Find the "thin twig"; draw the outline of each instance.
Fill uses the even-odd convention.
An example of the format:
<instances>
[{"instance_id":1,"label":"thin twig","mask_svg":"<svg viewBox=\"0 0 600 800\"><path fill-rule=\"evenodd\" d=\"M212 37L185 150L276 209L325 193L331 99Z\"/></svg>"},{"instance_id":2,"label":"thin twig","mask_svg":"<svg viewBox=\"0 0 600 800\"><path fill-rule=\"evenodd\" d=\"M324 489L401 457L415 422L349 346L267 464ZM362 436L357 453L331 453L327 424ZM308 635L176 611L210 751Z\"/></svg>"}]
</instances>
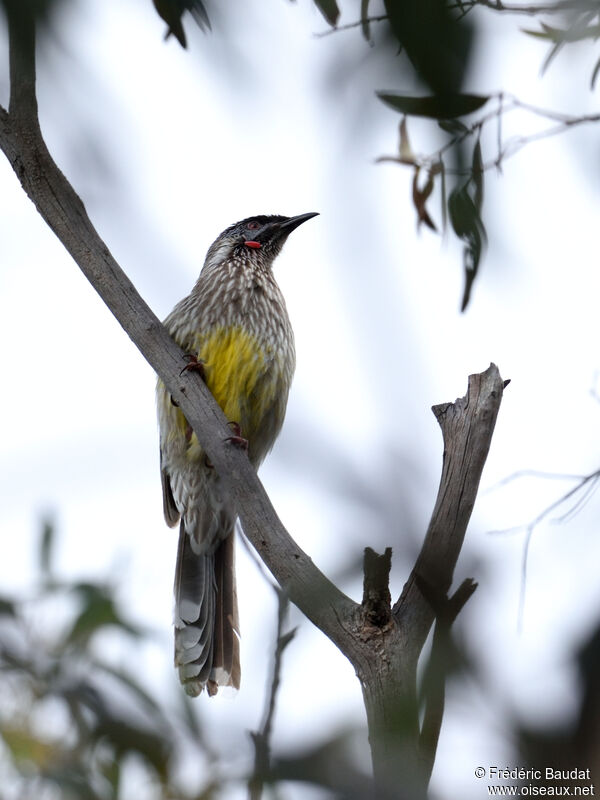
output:
<instances>
[{"instance_id":1,"label":"thin twig","mask_svg":"<svg viewBox=\"0 0 600 800\"><path fill-rule=\"evenodd\" d=\"M480 492L483 494L492 492L516 480L529 477L556 480L574 480L581 481L587 478L587 476L578 474L546 472L542 470L528 469L523 469L514 472L488 487Z\"/></svg>"},{"instance_id":2,"label":"thin twig","mask_svg":"<svg viewBox=\"0 0 600 800\"><path fill-rule=\"evenodd\" d=\"M518 4L504 3L494 0L460 0L462 1L448 7L449 10L459 10L463 12L476 7L482 7L491 10L506 13L523 14L531 16L538 14L543 14L558 13L570 10L581 10L581 0L563 0L559 2L548 4Z\"/></svg>"},{"instance_id":3,"label":"thin twig","mask_svg":"<svg viewBox=\"0 0 600 800\"><path fill-rule=\"evenodd\" d=\"M497 106L492 110L482 115L470 125L453 136L440 148L434 152L426 155L414 155L410 161L400 155L378 157L375 163L396 163L424 169L431 169L434 164L438 164L446 153L472 136L479 135L484 126L494 120L497 120L497 152L494 158L483 163L482 170L500 169L502 163L513 156L530 143L561 134L567 130L581 125L600 122L600 113L576 116L542 108L521 100L513 95L499 92L489 95L490 100L496 100ZM506 114L518 110L525 111L542 118L556 122L557 124L530 135L509 138L503 144L501 136L500 120ZM460 169L446 169L446 174L465 177L471 175L471 167Z\"/></svg>"},{"instance_id":4,"label":"thin twig","mask_svg":"<svg viewBox=\"0 0 600 800\"><path fill-rule=\"evenodd\" d=\"M250 733L255 749L255 756L254 769L248 785L249 791L249 800L260 800L265 780L268 776L270 771L270 741L276 705L276 700L281 680L281 674L283 651L294 637L296 629L284 633L284 627L289 607L289 601L285 593L276 587L274 587L278 600L277 634L273 662L273 668L269 693L266 701L262 724L260 731Z\"/></svg>"},{"instance_id":5,"label":"thin twig","mask_svg":"<svg viewBox=\"0 0 600 800\"><path fill-rule=\"evenodd\" d=\"M382 15L378 16L370 16L363 20L363 19L355 22L333 27L325 31L322 31L314 34L314 38L322 38L338 32L345 31L363 26L365 22L369 23L376 22L382 22L388 19L388 15Z\"/></svg>"},{"instance_id":6,"label":"thin twig","mask_svg":"<svg viewBox=\"0 0 600 800\"><path fill-rule=\"evenodd\" d=\"M530 546L533 534L536 528L554 512L570 499L575 497L581 492L575 503L561 515L557 516L550 521L559 524L567 522L580 511L600 484L600 468L586 476L560 475L549 473L538 473L526 470L508 477L504 482L525 475L538 475L549 478L575 479L579 481L577 485L549 505L532 520L524 526L515 526L506 529L490 531L491 534L505 534L525 530L525 538L523 550L521 570L521 582L519 594L518 613L518 631L522 630L525 602L528 564Z\"/></svg>"},{"instance_id":7,"label":"thin twig","mask_svg":"<svg viewBox=\"0 0 600 800\"><path fill-rule=\"evenodd\" d=\"M488 0L462 0L447 6L448 10L461 12L461 18L478 6L486 9L509 14L522 14L532 16L539 14L552 14L572 10L581 10L581 0L563 0L559 2L548 4L510 4ZM389 15L368 16L364 19L333 27L325 31L314 33L315 38L323 38L339 32L348 31L362 26L366 23L387 21ZM591 6L590 10L596 7Z\"/></svg>"}]
</instances>

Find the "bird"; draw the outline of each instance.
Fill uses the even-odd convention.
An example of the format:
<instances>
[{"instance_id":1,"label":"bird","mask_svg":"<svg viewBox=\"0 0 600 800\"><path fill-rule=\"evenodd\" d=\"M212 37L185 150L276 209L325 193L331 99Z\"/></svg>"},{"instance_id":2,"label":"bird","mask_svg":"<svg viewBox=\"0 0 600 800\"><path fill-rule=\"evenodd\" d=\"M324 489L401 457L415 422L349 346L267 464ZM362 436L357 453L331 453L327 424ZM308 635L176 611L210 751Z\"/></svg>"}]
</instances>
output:
<instances>
[{"instance_id":1,"label":"bird","mask_svg":"<svg viewBox=\"0 0 600 800\"><path fill-rule=\"evenodd\" d=\"M189 295L180 301L163 321L169 333L185 352L188 363L182 368L198 371L232 426L235 435L228 437L245 448L250 462L257 469L273 445L282 427L295 365L294 336L283 296L273 276L273 263L291 232L318 213L312 212L296 216L260 215L243 219L224 230L209 248L201 272ZM164 518L169 527L180 526L174 586L174 638L175 664L185 691L195 698L206 688L210 697L222 686L240 687L239 629L234 559L234 531L237 514L221 479L207 457L185 417L160 378L156 383Z\"/></svg>"},{"instance_id":2,"label":"bird","mask_svg":"<svg viewBox=\"0 0 600 800\"><path fill-rule=\"evenodd\" d=\"M182 16L185 11L189 11L202 31L210 30L211 26L209 18L203 3L201 0L153 0L155 8L162 19L166 22L168 27L164 38L166 39L173 34L183 48L187 49L187 41L182 22Z\"/></svg>"}]
</instances>

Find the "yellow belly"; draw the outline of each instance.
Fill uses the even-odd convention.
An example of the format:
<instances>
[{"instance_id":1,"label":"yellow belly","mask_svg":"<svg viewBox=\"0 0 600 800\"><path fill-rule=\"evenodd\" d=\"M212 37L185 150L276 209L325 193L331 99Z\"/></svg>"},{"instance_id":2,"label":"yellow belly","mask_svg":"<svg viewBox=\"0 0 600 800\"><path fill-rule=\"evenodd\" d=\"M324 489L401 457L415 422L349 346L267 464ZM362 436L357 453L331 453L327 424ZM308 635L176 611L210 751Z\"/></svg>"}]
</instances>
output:
<instances>
[{"instance_id":1,"label":"yellow belly","mask_svg":"<svg viewBox=\"0 0 600 800\"><path fill-rule=\"evenodd\" d=\"M261 400L265 400L269 405L273 400L274 386L264 386L264 377L273 361L272 354L262 349L256 338L240 327L218 328L199 338L196 344L199 359L204 363L205 379L208 387L229 420L236 422L242 426L258 422L249 418L260 412ZM262 398L256 395L265 391L271 396ZM249 430L245 435L251 435Z\"/></svg>"},{"instance_id":2,"label":"yellow belly","mask_svg":"<svg viewBox=\"0 0 600 800\"><path fill-rule=\"evenodd\" d=\"M288 388L284 375L282 356L258 342L257 338L239 326L225 328L217 328L198 337L193 348L204 365L204 374L206 383L228 420L240 426L242 436L248 440L251 460L256 446L260 452L260 460L265 456L261 451L270 449L272 442L262 440L271 438L271 428L275 436L283 420ZM183 414L180 409L172 407L175 425L171 429L171 436L187 440L187 459L194 461L203 457L196 435L191 431Z\"/></svg>"}]
</instances>

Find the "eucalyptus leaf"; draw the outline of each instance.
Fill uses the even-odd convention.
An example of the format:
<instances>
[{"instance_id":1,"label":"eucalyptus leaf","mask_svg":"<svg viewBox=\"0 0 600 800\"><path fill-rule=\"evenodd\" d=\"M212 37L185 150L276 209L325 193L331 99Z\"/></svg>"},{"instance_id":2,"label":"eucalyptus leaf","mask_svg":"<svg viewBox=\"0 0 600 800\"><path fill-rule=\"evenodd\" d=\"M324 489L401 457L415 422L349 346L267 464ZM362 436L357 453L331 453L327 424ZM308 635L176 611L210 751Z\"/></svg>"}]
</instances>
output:
<instances>
[{"instance_id":1,"label":"eucalyptus leaf","mask_svg":"<svg viewBox=\"0 0 600 800\"><path fill-rule=\"evenodd\" d=\"M51 575L52 560L55 538L55 528L53 522L49 519L44 519L42 525L42 529L40 537L39 552L39 565L42 575L47 578Z\"/></svg>"},{"instance_id":2,"label":"eucalyptus leaf","mask_svg":"<svg viewBox=\"0 0 600 800\"><path fill-rule=\"evenodd\" d=\"M465 283L461 307L461 311L465 310L469 301L473 284L478 272L482 252L486 239L485 229L479 211L469 193L468 182L454 189L451 193L448 200L448 209L451 225L456 234L464 242L463 261Z\"/></svg>"},{"instance_id":3,"label":"eucalyptus leaf","mask_svg":"<svg viewBox=\"0 0 600 800\"><path fill-rule=\"evenodd\" d=\"M454 120L442 120L438 121L439 127L446 132L453 135L460 135L468 133L469 129L465 124L455 118Z\"/></svg>"},{"instance_id":4,"label":"eucalyptus leaf","mask_svg":"<svg viewBox=\"0 0 600 800\"><path fill-rule=\"evenodd\" d=\"M16 617L16 607L15 602L5 597L0 597L0 616L11 616Z\"/></svg>"},{"instance_id":5,"label":"eucalyptus leaf","mask_svg":"<svg viewBox=\"0 0 600 800\"><path fill-rule=\"evenodd\" d=\"M489 99L487 95L461 94L457 93L442 95L416 96L377 92L379 99L395 110L408 115L426 117L441 120L446 120L472 113L482 107Z\"/></svg>"},{"instance_id":6,"label":"eucalyptus leaf","mask_svg":"<svg viewBox=\"0 0 600 800\"><path fill-rule=\"evenodd\" d=\"M594 89L595 87L596 80L600 71L600 58L596 63L594 69L592 73L590 84L591 89Z\"/></svg>"},{"instance_id":7,"label":"eucalyptus leaf","mask_svg":"<svg viewBox=\"0 0 600 800\"><path fill-rule=\"evenodd\" d=\"M336 0L314 0L315 4L329 24L335 27L339 18L340 12Z\"/></svg>"},{"instance_id":8,"label":"eucalyptus leaf","mask_svg":"<svg viewBox=\"0 0 600 800\"><path fill-rule=\"evenodd\" d=\"M363 36L367 42L371 42L371 36L369 18L368 13L368 9L370 0L361 0L361 28Z\"/></svg>"},{"instance_id":9,"label":"eucalyptus leaf","mask_svg":"<svg viewBox=\"0 0 600 800\"><path fill-rule=\"evenodd\" d=\"M472 164L472 177L474 188L474 195L473 199L476 209L480 214L483 203L484 189L484 174L482 157L480 140L478 137L473 151Z\"/></svg>"},{"instance_id":10,"label":"eucalyptus leaf","mask_svg":"<svg viewBox=\"0 0 600 800\"><path fill-rule=\"evenodd\" d=\"M102 585L89 583L81 583L74 586L75 591L79 594L82 601L82 609L74 621L70 631L67 635L65 644L75 644L82 648L97 631L108 626L114 626L134 636L140 636L141 632L132 625L124 620L120 613L111 589Z\"/></svg>"}]
</instances>

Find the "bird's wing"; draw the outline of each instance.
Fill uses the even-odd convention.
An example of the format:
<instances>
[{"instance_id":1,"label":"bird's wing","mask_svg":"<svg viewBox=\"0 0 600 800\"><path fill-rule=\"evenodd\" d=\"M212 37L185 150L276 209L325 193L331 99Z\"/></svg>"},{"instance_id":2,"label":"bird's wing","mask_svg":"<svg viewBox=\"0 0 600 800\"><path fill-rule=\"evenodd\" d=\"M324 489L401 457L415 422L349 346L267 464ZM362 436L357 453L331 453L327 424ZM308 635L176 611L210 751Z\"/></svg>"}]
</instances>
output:
<instances>
[{"instance_id":1,"label":"bird's wing","mask_svg":"<svg viewBox=\"0 0 600 800\"><path fill-rule=\"evenodd\" d=\"M161 455L161 478L163 494L163 510L165 520L169 527L173 527L179 522L180 516L175 503L168 473L166 469L162 467L162 453Z\"/></svg>"}]
</instances>

